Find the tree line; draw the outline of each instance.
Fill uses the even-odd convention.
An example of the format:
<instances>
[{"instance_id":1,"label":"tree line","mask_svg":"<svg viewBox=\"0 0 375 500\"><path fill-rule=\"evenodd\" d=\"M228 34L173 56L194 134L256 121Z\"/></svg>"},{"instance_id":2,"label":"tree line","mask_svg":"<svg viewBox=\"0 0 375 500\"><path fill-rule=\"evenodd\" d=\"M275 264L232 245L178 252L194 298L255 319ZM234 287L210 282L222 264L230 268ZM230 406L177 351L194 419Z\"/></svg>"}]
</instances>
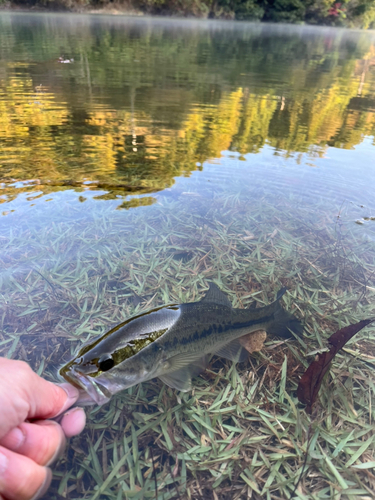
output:
<instances>
[{"instance_id":1,"label":"tree line","mask_svg":"<svg viewBox=\"0 0 375 500\"><path fill-rule=\"evenodd\" d=\"M89 9L110 8L141 14L192 17L203 18L244 20L283 23L303 23L320 25L354 27L367 29L375 28L375 2L371 0L231 0L9 0L0 0L0 4L27 8L36 7L57 10L64 10L73 11Z\"/></svg>"}]
</instances>

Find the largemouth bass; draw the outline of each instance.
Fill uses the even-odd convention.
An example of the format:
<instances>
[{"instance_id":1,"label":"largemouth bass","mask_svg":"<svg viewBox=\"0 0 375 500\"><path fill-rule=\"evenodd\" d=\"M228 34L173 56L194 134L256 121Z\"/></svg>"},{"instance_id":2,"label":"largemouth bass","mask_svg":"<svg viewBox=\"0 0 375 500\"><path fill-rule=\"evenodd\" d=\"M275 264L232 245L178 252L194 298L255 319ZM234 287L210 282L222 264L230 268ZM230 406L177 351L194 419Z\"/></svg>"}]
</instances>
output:
<instances>
[{"instance_id":1,"label":"largemouth bass","mask_svg":"<svg viewBox=\"0 0 375 500\"><path fill-rule=\"evenodd\" d=\"M299 334L302 328L300 321L280 306L280 299L286 289L279 292L275 301L268 306L252 309L234 309L227 296L215 285L211 283L205 296L198 302L160 307L131 318L113 328L102 336L81 347L75 358L61 368L60 373L66 381L85 391L91 400L100 405L106 403L115 393L144 381L157 377L170 387L183 391L191 390L191 379L206 368L210 354L215 354L232 360L236 362L245 360L248 354L239 341L240 337L261 329L266 330L268 334L284 337L292 337L291 331Z\"/></svg>"}]
</instances>

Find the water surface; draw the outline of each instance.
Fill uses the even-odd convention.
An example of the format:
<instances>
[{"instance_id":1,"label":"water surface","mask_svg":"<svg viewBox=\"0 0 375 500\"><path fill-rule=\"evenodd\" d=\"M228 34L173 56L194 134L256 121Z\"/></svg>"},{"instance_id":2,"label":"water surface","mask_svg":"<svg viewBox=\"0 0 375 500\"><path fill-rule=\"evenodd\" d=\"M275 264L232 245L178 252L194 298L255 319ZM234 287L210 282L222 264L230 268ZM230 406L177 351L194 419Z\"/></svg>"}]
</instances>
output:
<instances>
[{"instance_id":1,"label":"water surface","mask_svg":"<svg viewBox=\"0 0 375 500\"><path fill-rule=\"evenodd\" d=\"M373 33L289 26L88 16L0 14L0 227L1 355L27 360L41 374L54 379L58 367L74 353L80 342L141 310L170 302L194 300L201 296L208 280L215 280L238 307L247 306L252 298L263 304L271 300L282 285L290 287L286 305L304 319L312 348L318 346L333 327L373 314L375 211L374 195L375 181L375 39ZM200 468L207 450L196 451L191 433L208 431L196 420L185 448L170 437L180 418L168 405L172 396L159 381L153 381L116 398L107 409L94 409L88 433L77 439L57 469L52 498L151 498L155 495L147 441L156 439L143 424L151 413L162 436L154 451L163 498L178 498L175 485L194 496L194 474L199 476L205 497L211 499L212 485L223 488L220 498L233 498L229 477L239 490L245 483L235 468L226 471L218 459L209 479ZM134 445L135 428L139 439L139 455L124 463L102 490L97 490L130 444ZM184 423L198 403L187 395L183 401ZM234 420L221 422L231 441L240 424ZM211 378L197 382L203 398L209 399ZM232 374L224 362L223 380L230 384ZM169 468L182 463L176 477ZM131 475L137 464L142 473Z\"/></svg>"}]
</instances>

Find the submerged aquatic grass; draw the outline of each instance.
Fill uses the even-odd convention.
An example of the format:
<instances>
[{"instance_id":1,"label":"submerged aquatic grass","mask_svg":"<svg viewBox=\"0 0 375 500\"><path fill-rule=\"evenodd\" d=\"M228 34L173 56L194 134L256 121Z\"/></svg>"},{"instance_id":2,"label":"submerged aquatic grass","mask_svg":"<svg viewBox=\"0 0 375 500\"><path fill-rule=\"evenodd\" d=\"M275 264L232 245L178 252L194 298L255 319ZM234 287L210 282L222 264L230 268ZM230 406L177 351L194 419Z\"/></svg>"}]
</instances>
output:
<instances>
[{"instance_id":1,"label":"submerged aquatic grass","mask_svg":"<svg viewBox=\"0 0 375 500\"><path fill-rule=\"evenodd\" d=\"M375 262L372 244L360 238L360 227L322 206L313 213L301 206L298 218L294 199L281 199L270 206L261 193L251 197L239 189L236 195L210 191L184 193L175 189L172 196L167 190L159 195L156 206L127 212L95 210L72 223L62 220L49 226L31 225L2 238L1 262L3 269L0 346L0 355L28 361L39 374L54 380L59 366L69 359L81 343L136 313L162 304L199 300L208 280L213 280L227 293L234 307L248 307L254 301L261 306L271 301L281 286L289 287L283 299L285 307L305 321L305 337L291 341L268 339L264 349L239 365L214 357L207 371L195 379L192 393L175 392L157 379L131 388L113 398L107 406L88 408L88 425L83 434L72 439L63 458L56 467L48 499L244 499L268 499L289 498L303 470L294 499L370 499L375 489L374 383L375 343L373 326L360 332L336 357L326 378L312 420L298 404L295 393L300 376L312 358L314 350L325 347L325 338L342 326L374 315Z\"/></svg>"}]
</instances>

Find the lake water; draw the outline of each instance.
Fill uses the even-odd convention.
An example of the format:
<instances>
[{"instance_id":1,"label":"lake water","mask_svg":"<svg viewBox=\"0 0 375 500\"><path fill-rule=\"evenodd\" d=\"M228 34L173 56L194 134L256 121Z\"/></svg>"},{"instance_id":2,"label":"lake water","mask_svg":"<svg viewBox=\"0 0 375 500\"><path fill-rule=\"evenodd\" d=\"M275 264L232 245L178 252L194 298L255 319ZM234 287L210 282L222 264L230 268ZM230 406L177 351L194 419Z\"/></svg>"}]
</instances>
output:
<instances>
[{"instance_id":1,"label":"lake water","mask_svg":"<svg viewBox=\"0 0 375 500\"><path fill-rule=\"evenodd\" d=\"M156 380L132 388L103 407L90 410L87 432L73 440L56 468L52 490L45 499L156 498L155 479L158 485L158 498L228 499L253 498L286 498L303 460L297 447L280 444L295 434L298 443L305 444L300 420L293 422L278 383L284 366L283 388L294 391L306 353L324 345L323 339L343 325L374 315L375 267L375 34L370 32L240 23L74 15L0 14L0 355L28 361L41 375L54 380L63 361L68 361L83 341L134 314L162 304L197 300L212 279L228 294L235 307L268 303L282 285L290 289L283 304L305 321L306 338L297 346L269 342L265 351L237 371L231 364L217 359L198 381L194 394L178 394ZM356 400L354 388L348 400L347 383L327 385L322 401L336 417L330 416L330 439L320 434L314 443L329 443L333 450L342 439L341 426L362 440L375 415L370 404L375 392L368 365L355 365L350 357L342 356L336 366L352 374L354 366L369 380ZM311 462L300 498L334 498L347 485L347 498L368 494L365 470L346 471L337 476L321 462ZM374 329L369 328L350 345L352 350L375 356ZM281 426L269 434L269 415L275 413ZM269 403L277 393L278 408ZM244 404L240 395L251 394ZM346 458L357 450L354 443ZM259 419L267 430L259 431Z\"/></svg>"}]
</instances>

